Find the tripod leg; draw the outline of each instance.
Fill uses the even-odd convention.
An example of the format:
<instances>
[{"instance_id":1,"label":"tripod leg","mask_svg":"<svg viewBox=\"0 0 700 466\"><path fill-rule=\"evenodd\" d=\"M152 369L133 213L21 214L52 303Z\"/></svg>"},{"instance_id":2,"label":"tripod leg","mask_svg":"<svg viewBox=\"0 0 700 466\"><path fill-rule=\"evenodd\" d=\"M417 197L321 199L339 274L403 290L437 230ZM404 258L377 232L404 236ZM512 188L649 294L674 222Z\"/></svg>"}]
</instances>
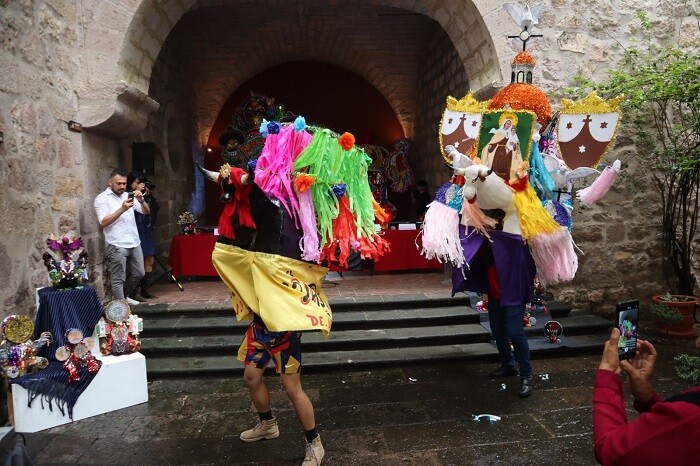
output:
<instances>
[{"instance_id":1,"label":"tripod leg","mask_svg":"<svg viewBox=\"0 0 700 466\"><path fill-rule=\"evenodd\" d=\"M180 290L184 292L184 288L183 287L178 281L175 277L159 258L156 254L154 256L156 260L163 269L164 270L170 275L170 277L174 284L176 284Z\"/></svg>"}]
</instances>

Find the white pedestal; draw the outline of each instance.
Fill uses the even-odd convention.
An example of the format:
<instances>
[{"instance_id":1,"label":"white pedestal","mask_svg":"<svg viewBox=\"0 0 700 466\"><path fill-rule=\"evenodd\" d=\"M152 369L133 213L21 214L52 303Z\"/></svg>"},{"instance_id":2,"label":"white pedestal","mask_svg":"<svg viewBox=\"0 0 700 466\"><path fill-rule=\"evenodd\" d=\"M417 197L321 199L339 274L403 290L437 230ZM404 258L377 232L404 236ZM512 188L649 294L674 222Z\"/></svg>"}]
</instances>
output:
<instances>
[{"instance_id":1,"label":"white pedestal","mask_svg":"<svg viewBox=\"0 0 700 466\"><path fill-rule=\"evenodd\" d=\"M97 357L102 360L102 365L98 373L87 388L78 399L73 409L73 422L93 416L143 403L148 401L148 395L145 357L139 352L127 355ZM67 412L65 416L54 406L51 412L46 405L42 410L40 398L34 400L31 407L27 407L28 399L28 391L16 384L12 384L12 399L14 415L14 428L16 432L31 433L71 422Z\"/></svg>"}]
</instances>

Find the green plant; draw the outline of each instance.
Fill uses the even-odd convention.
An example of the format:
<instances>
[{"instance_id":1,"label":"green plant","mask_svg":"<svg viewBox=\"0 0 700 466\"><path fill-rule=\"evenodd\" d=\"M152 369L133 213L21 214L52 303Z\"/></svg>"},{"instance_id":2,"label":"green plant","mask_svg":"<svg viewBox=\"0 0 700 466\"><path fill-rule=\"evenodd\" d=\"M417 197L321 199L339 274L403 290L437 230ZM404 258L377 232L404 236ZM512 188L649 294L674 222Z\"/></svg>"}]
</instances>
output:
<instances>
[{"instance_id":1,"label":"green plant","mask_svg":"<svg viewBox=\"0 0 700 466\"><path fill-rule=\"evenodd\" d=\"M626 119L632 126L632 132L636 137L637 157L645 163L660 196L661 220L662 264L667 278L676 280L668 285L682 295L693 295L697 278L693 272L692 252L698 225L700 180L700 78L700 51L683 49L671 46L658 46L653 43L652 23L643 11L639 16L649 42L644 50L635 48L627 50L623 62L610 72L607 81L598 84L582 78L577 78L580 94L592 89L602 96L610 97L622 94L626 97L622 104Z\"/></svg>"},{"instance_id":2,"label":"green plant","mask_svg":"<svg viewBox=\"0 0 700 466\"><path fill-rule=\"evenodd\" d=\"M671 327L679 323L683 320L682 314L675 308L670 307L664 303L653 303L650 308L651 313L660 323L666 335Z\"/></svg>"},{"instance_id":3,"label":"green plant","mask_svg":"<svg viewBox=\"0 0 700 466\"><path fill-rule=\"evenodd\" d=\"M676 367L676 371L680 378L693 384L700 384L700 357L696 356L691 356L687 354L682 354L675 357L674 359L677 364Z\"/></svg>"},{"instance_id":4,"label":"green plant","mask_svg":"<svg viewBox=\"0 0 700 466\"><path fill-rule=\"evenodd\" d=\"M671 302L689 302L694 300L694 296L680 295L673 295L668 292L664 295L660 295L659 298L664 301Z\"/></svg>"}]
</instances>

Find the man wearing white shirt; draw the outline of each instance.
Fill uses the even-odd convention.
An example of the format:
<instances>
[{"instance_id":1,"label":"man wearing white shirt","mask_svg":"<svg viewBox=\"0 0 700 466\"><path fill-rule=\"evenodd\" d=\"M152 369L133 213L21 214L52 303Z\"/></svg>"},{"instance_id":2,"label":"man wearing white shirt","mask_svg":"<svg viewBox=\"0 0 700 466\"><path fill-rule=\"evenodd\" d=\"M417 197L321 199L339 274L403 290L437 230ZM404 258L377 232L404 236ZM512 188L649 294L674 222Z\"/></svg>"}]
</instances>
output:
<instances>
[{"instance_id":1,"label":"man wearing white shirt","mask_svg":"<svg viewBox=\"0 0 700 466\"><path fill-rule=\"evenodd\" d=\"M128 297L145 275L143 256L134 213L134 209L139 212L146 215L150 213L149 204L145 202L141 191L135 190L132 198L130 193L126 193L127 172L117 169L111 172L107 188L95 198L94 207L99 221L104 233L106 245L106 256L110 266L112 295L114 299L126 299L130 305L136 305L140 302Z\"/></svg>"}]
</instances>

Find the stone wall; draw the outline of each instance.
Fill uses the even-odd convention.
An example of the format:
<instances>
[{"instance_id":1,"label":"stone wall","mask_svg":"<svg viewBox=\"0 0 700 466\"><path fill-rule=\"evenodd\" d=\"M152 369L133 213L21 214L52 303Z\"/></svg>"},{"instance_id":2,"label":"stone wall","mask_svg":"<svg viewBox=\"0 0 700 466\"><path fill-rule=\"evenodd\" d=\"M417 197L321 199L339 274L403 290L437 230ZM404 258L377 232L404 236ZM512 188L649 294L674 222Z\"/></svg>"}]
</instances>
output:
<instances>
[{"instance_id":1,"label":"stone wall","mask_svg":"<svg viewBox=\"0 0 700 466\"><path fill-rule=\"evenodd\" d=\"M418 87L416 97L418 111L416 117L416 133L409 160L416 173L422 173L429 186L429 192L433 195L442 184L449 180L450 171L445 165L440 151L438 134L447 96L452 95L460 98L469 90L469 85L462 62L453 48L450 39L438 25L429 36L419 70Z\"/></svg>"}]
</instances>

